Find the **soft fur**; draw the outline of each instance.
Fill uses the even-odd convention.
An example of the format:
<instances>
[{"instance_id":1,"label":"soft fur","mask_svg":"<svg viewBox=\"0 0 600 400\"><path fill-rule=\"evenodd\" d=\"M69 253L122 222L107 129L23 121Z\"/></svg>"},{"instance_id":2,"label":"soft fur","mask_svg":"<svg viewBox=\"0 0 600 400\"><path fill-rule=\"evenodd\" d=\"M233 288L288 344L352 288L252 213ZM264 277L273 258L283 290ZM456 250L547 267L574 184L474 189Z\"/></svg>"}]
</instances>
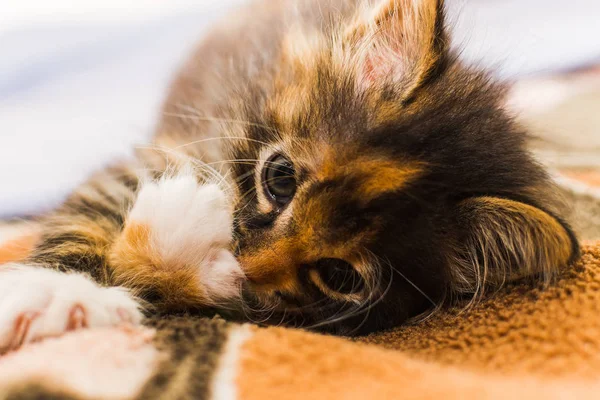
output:
<instances>
[{"instance_id":1,"label":"soft fur","mask_svg":"<svg viewBox=\"0 0 600 400\"><path fill-rule=\"evenodd\" d=\"M103 171L83 185L45 221L44 236L28 263L59 270L84 272L104 286L124 285L160 312L222 308L252 320L325 329L344 334L363 333L392 326L426 314L450 301L479 298L486 289L523 276L549 279L578 254L578 242L563 218L548 176L525 149L526 134L502 107L504 90L483 72L464 66L449 49L442 0L381 0L371 3L355 0L302 0L297 2L265 1L238 12L209 35L178 76L167 99L153 145L141 150L137 161ZM273 168L280 168L294 184L294 192L283 201L268 190L274 183L264 177ZM0 294L0 305L6 304L8 298Z\"/></svg>"}]
</instances>

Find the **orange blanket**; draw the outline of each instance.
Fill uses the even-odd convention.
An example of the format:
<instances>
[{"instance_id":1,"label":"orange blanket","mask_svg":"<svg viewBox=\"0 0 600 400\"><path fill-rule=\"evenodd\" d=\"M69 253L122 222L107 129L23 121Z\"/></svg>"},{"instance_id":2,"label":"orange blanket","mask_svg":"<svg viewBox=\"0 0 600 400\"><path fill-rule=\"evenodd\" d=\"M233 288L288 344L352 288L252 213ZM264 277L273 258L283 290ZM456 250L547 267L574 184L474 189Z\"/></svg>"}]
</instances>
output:
<instances>
[{"instance_id":1,"label":"orange blanket","mask_svg":"<svg viewBox=\"0 0 600 400\"><path fill-rule=\"evenodd\" d=\"M548 288L511 285L467 312L445 311L421 324L375 334L355 341L282 328L260 328L244 325L227 324L220 320L176 319L153 322L151 329L144 328L124 330L118 328L94 332L77 332L29 346L19 351L0 358L0 392L60 394L64 398L149 398L160 394L170 398L180 392L195 397L258 399L282 398L293 399L342 397L351 399L378 398L579 398L600 399L600 243L584 245L582 260L562 274L557 284ZM48 359L58 361L59 368L49 368Z\"/></svg>"}]
</instances>

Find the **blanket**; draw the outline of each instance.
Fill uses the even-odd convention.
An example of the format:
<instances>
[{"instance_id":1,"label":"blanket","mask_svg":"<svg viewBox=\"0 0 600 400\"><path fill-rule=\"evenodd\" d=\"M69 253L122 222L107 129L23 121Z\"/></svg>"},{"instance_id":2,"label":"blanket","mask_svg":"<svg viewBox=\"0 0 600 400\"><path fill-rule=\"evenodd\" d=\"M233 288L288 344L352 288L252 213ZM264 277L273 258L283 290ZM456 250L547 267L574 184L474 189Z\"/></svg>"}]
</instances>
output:
<instances>
[{"instance_id":1,"label":"blanket","mask_svg":"<svg viewBox=\"0 0 600 400\"><path fill-rule=\"evenodd\" d=\"M519 282L508 285L468 310L460 308L442 310L425 321L354 339L321 335L300 330L230 323L218 317L177 316L147 320L143 326L77 331L36 343L0 357L0 399L130 399L134 398L199 399L332 398L471 398L600 399L600 211L600 117L594 112L600 105L600 68L566 75L526 82L516 86L513 106L526 111L520 120L537 134L531 146L539 158L555 175L572 207L571 220L583 243L581 260L561 271L557 281L549 285ZM0 262L21 259L35 241L36 227L34 223L17 222L4 226L0 232Z\"/></svg>"}]
</instances>

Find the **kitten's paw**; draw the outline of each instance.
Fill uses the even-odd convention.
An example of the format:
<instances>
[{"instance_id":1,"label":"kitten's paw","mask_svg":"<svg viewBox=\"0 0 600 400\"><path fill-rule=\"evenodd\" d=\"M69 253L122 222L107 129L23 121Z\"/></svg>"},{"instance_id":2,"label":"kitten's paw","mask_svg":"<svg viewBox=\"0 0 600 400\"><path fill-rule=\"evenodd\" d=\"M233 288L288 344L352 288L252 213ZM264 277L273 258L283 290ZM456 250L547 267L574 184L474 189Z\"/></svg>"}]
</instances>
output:
<instances>
[{"instance_id":1,"label":"kitten's paw","mask_svg":"<svg viewBox=\"0 0 600 400\"><path fill-rule=\"evenodd\" d=\"M216 184L199 184L193 176L183 175L153 183L148 183L143 186L133 208L130 213L128 222L147 226L150 230L154 244L158 246L161 255L165 260L180 259L188 263L198 263L203 260L205 256L211 248L225 248L230 243L232 232L232 214L227 204L225 194Z\"/></svg>"},{"instance_id":2,"label":"kitten's paw","mask_svg":"<svg viewBox=\"0 0 600 400\"><path fill-rule=\"evenodd\" d=\"M199 184L194 176L182 175L152 183L143 186L130 213L123 236L127 242L125 247L130 255L144 253L152 260L154 271L165 272L192 272L198 293L188 293L188 297L203 298L207 304L216 304L221 300L237 296L243 276L240 266L228 249L232 238L232 211L225 194L216 184ZM138 278L144 275L144 271L138 271ZM182 301L187 294L181 293ZM128 257L124 252L120 258ZM173 275L172 279L181 279L175 277L180 275Z\"/></svg>"},{"instance_id":3,"label":"kitten's paw","mask_svg":"<svg viewBox=\"0 0 600 400\"><path fill-rule=\"evenodd\" d=\"M138 304L123 288L103 288L81 274L69 274L47 269L13 264L0 267L0 353L17 348L24 344L47 337L58 336L67 331L83 328L91 328L118 325L125 323L138 324L142 317Z\"/></svg>"}]
</instances>

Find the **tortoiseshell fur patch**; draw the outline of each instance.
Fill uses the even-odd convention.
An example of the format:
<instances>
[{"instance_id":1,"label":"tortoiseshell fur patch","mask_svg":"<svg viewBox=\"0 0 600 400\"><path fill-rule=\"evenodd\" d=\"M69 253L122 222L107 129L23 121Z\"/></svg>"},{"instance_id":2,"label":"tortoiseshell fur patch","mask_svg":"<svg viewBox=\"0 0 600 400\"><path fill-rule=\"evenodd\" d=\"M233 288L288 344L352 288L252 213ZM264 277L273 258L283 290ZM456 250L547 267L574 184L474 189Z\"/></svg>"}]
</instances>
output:
<instances>
[{"instance_id":1,"label":"tortoiseshell fur patch","mask_svg":"<svg viewBox=\"0 0 600 400\"><path fill-rule=\"evenodd\" d=\"M142 166L155 181L191 166L199 182L219 185L232 207L233 226L222 250L234 254L246 279L241 284L242 298L231 295L233 315L254 320L316 328L343 334L358 334L386 328L423 315L456 298L476 299L488 289L514 279L540 277L548 280L578 254L578 243L567 223L561 219L561 208L550 179L525 148L527 134L503 108L504 87L494 82L487 73L462 64L450 47L444 24L444 5L442 0L304 0L293 3L268 0L239 11L210 34L178 75L168 96L152 148L140 151L137 164L107 171L82 186L46 222L45 234L30 262L66 270L84 271L104 285L122 284L135 289L147 301L171 310L215 307L207 298L207 284L193 274L196 264L172 267L154 246L137 246L150 240L143 225L132 225L127 216L143 183L133 171ZM296 185L294 196L285 206L274 202L265 193L260 171L277 153L293 163ZM321 260L344 260L365 287L339 294L323 288L324 280L313 278ZM221 282L230 289L234 273Z\"/></svg>"}]
</instances>

